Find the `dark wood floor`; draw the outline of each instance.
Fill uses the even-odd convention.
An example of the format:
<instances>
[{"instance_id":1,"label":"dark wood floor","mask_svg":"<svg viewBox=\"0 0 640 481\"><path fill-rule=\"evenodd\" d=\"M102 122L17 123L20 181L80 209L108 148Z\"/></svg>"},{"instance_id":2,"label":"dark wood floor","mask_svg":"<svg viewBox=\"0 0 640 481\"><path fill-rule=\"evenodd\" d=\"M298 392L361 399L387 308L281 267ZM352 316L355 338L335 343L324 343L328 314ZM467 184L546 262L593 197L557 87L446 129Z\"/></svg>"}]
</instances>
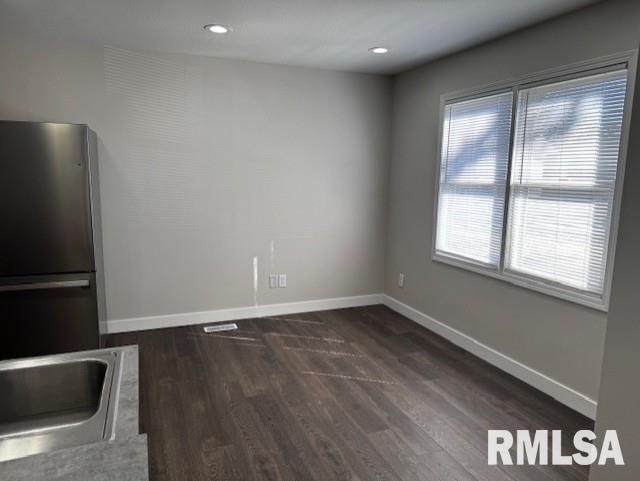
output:
<instances>
[{"instance_id":1,"label":"dark wood floor","mask_svg":"<svg viewBox=\"0 0 640 481\"><path fill-rule=\"evenodd\" d=\"M385 307L377 306L240 321L238 331L204 335L201 326L112 335L110 345L139 344L141 360L141 429L148 434L151 481L236 480L328 481L332 480L475 481L586 481L588 469L578 466L488 466L486 450L487 429L563 429L572 434L578 429L593 429L592 422Z\"/></svg>"}]
</instances>

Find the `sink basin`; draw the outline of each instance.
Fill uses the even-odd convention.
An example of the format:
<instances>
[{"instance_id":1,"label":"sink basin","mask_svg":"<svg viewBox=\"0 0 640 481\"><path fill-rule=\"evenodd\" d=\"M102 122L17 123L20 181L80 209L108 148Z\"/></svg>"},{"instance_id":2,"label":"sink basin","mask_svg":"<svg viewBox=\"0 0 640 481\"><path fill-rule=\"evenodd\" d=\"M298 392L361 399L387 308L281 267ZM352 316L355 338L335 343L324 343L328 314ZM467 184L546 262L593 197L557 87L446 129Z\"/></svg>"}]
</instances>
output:
<instances>
[{"instance_id":1,"label":"sink basin","mask_svg":"<svg viewBox=\"0 0 640 481\"><path fill-rule=\"evenodd\" d=\"M117 351L84 352L0 362L0 457L0 462L71 446L86 444L100 441L112 437L115 410L120 379L120 370L122 353Z\"/></svg>"}]
</instances>

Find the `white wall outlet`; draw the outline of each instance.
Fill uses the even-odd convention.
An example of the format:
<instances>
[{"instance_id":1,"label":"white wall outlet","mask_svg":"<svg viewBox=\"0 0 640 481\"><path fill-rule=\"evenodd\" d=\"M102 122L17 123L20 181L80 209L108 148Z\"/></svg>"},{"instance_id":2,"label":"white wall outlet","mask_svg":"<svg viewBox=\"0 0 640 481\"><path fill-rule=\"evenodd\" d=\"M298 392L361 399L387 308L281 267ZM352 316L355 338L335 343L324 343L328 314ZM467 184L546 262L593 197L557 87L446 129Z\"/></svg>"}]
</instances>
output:
<instances>
[{"instance_id":1,"label":"white wall outlet","mask_svg":"<svg viewBox=\"0 0 640 481\"><path fill-rule=\"evenodd\" d=\"M285 274L279 274L278 279L278 287L281 288L286 288L287 286L287 275Z\"/></svg>"},{"instance_id":2,"label":"white wall outlet","mask_svg":"<svg viewBox=\"0 0 640 481\"><path fill-rule=\"evenodd\" d=\"M398 278L398 287L403 288L404 286L405 277L404 273L399 273Z\"/></svg>"},{"instance_id":3,"label":"white wall outlet","mask_svg":"<svg viewBox=\"0 0 640 481\"><path fill-rule=\"evenodd\" d=\"M278 277L279 276L271 274L273 275L269 275L269 288L273 289L278 287Z\"/></svg>"}]
</instances>

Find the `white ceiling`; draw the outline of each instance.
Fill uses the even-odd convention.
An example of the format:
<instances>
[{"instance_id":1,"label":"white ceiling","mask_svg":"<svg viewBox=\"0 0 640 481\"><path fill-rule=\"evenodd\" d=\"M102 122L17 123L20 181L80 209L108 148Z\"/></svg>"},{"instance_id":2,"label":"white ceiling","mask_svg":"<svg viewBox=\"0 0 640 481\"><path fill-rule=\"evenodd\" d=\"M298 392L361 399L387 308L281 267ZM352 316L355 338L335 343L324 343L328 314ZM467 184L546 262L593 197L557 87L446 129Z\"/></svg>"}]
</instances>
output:
<instances>
[{"instance_id":1,"label":"white ceiling","mask_svg":"<svg viewBox=\"0 0 640 481\"><path fill-rule=\"evenodd\" d=\"M174 53L182 53L274 63L375 73L396 73L429 60L591 3L594 0L181 0L0 0L0 29L13 32L17 29L29 35L106 44L125 48ZM222 36L205 32L202 27L209 23L223 23L233 27L233 33ZM368 52L368 48L380 45L390 48L391 52L385 55L375 55Z\"/></svg>"}]
</instances>

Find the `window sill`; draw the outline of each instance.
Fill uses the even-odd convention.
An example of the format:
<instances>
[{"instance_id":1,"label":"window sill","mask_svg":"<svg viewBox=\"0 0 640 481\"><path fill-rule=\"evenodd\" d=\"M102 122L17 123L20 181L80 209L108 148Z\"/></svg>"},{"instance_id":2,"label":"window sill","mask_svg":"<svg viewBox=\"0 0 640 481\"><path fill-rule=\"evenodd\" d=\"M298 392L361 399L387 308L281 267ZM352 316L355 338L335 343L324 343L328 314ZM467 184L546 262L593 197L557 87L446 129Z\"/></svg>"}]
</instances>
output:
<instances>
[{"instance_id":1,"label":"window sill","mask_svg":"<svg viewBox=\"0 0 640 481\"><path fill-rule=\"evenodd\" d=\"M479 263L469 262L455 257L449 256L439 253L432 253L432 261L449 265L464 270L469 271L506 282L506 283L530 290L580 305L603 312L608 312L608 299L603 298L576 291L572 289L550 284L543 281L530 278L511 272L498 270Z\"/></svg>"}]
</instances>

